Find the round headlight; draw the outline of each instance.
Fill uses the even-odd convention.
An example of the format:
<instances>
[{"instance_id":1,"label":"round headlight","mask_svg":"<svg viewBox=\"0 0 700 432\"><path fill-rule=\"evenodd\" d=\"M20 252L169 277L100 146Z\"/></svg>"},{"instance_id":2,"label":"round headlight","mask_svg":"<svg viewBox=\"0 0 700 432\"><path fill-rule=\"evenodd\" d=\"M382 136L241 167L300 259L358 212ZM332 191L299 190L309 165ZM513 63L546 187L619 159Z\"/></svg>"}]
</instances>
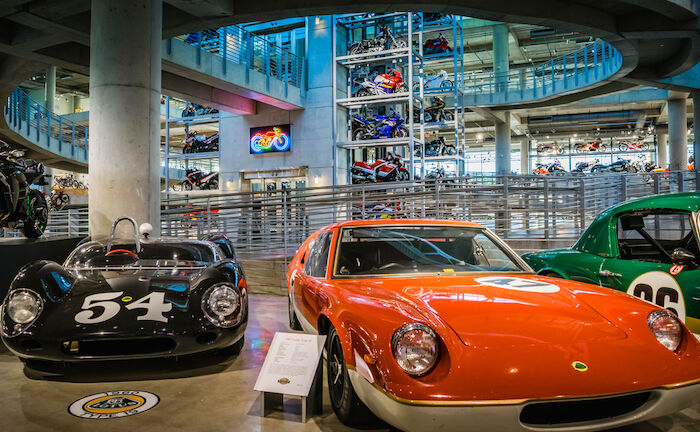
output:
<instances>
[{"instance_id":1,"label":"round headlight","mask_svg":"<svg viewBox=\"0 0 700 432\"><path fill-rule=\"evenodd\" d=\"M241 296L236 288L226 284L219 284L208 289L202 297L202 309L208 319L214 324L220 327L231 327L235 325L239 322L242 315L242 305Z\"/></svg>"},{"instance_id":2,"label":"round headlight","mask_svg":"<svg viewBox=\"0 0 700 432\"><path fill-rule=\"evenodd\" d=\"M409 323L397 329L392 338L391 342L393 355L400 367L410 376L417 377L425 375L434 367L437 362L439 353L439 343L437 335L431 328L424 324L418 323Z\"/></svg>"},{"instance_id":3,"label":"round headlight","mask_svg":"<svg viewBox=\"0 0 700 432\"><path fill-rule=\"evenodd\" d=\"M6 312L8 317L14 322L18 324L25 325L29 324L37 318L42 308L42 300L37 294L29 290L21 289L12 292L6 302Z\"/></svg>"},{"instance_id":4,"label":"round headlight","mask_svg":"<svg viewBox=\"0 0 700 432\"><path fill-rule=\"evenodd\" d=\"M656 310L649 314L648 319L648 325L653 334L660 343L669 350L674 351L679 347L682 339L683 330L680 322L676 316L671 312L667 310Z\"/></svg>"}]
</instances>

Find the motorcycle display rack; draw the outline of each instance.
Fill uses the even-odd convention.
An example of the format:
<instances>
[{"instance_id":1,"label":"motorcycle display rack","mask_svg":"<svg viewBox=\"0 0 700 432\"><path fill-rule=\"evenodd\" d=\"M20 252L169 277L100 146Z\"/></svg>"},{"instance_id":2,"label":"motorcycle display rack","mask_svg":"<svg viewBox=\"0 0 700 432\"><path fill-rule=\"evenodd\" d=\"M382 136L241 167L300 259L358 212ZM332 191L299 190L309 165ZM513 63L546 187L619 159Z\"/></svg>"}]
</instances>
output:
<instances>
[{"instance_id":1,"label":"motorcycle display rack","mask_svg":"<svg viewBox=\"0 0 700 432\"><path fill-rule=\"evenodd\" d=\"M184 179L170 179L170 160L179 161L184 161L184 169L193 168L189 161L204 161L209 160L209 170L213 171L213 160L217 162L217 167L220 159L220 150L221 142L220 140L219 151L212 152L190 153L185 154L181 153L171 153L172 148L171 141L171 129L173 126L184 127L186 137L189 133L190 128L197 125L216 124L217 130L220 130L220 113L186 117L171 117L171 97L165 96L165 140L163 154L165 185L165 194L177 194L182 192L170 190L169 183L173 180L180 181ZM190 194L200 191L182 191ZM212 194L211 190L201 192ZM191 164L200 166L202 164Z\"/></svg>"},{"instance_id":2,"label":"motorcycle display rack","mask_svg":"<svg viewBox=\"0 0 700 432\"><path fill-rule=\"evenodd\" d=\"M401 155L408 164L411 179L414 178L414 167L416 163L412 149L417 145L423 145L422 137L425 133L423 126L423 88L422 73L423 63L422 14L406 13L389 13L366 16L351 14L337 16L333 21L333 45L339 47L338 40L350 42L354 40L368 39L369 30L385 24L396 38L403 38L406 42L406 48L388 49L368 53L354 54L339 53L334 50L333 68L334 104L337 108L334 112L334 132L336 152L372 148L392 148L393 153ZM354 141L350 138L352 133L352 109L375 108L385 106L387 113L391 110L402 115L408 111L408 116L404 120L409 132L407 137L375 139ZM375 68L384 66L400 70L408 88L407 92L361 97L353 97L353 71L360 67ZM346 75L347 85L342 88L338 86L340 69ZM347 118L347 128L343 131L338 118L344 114ZM413 88L414 76L418 77L420 87L417 93ZM421 114L418 122L414 121L414 108L419 110ZM412 44L417 36L417 48ZM413 31L417 25L420 31ZM347 160L353 160L350 154Z\"/></svg>"}]
</instances>

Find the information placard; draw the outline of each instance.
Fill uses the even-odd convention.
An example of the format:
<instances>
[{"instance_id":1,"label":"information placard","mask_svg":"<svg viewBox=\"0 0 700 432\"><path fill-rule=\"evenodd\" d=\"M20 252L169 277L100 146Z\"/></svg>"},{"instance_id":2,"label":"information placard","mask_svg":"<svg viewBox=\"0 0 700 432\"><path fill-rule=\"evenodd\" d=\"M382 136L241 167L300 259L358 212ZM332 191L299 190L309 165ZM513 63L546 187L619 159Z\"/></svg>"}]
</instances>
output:
<instances>
[{"instance_id":1,"label":"information placard","mask_svg":"<svg viewBox=\"0 0 700 432\"><path fill-rule=\"evenodd\" d=\"M298 396L308 396L317 370L318 363L322 354L326 336L321 336L298 333L288 333L276 332L256 382L254 390L262 392L267 392Z\"/></svg>"}]
</instances>

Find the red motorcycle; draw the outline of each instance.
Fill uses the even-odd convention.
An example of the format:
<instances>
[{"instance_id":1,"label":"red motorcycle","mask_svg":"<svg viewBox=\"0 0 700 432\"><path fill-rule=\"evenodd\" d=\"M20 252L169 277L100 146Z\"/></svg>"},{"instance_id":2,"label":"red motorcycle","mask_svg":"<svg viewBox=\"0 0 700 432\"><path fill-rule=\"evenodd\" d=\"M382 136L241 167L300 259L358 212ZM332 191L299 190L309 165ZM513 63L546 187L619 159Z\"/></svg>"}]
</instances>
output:
<instances>
[{"instance_id":1,"label":"red motorcycle","mask_svg":"<svg viewBox=\"0 0 700 432\"><path fill-rule=\"evenodd\" d=\"M441 53L452 52L452 48L449 45L448 41L441 32L438 37L434 39L429 39L424 42L423 50L425 55L437 54Z\"/></svg>"},{"instance_id":2,"label":"red motorcycle","mask_svg":"<svg viewBox=\"0 0 700 432\"><path fill-rule=\"evenodd\" d=\"M607 147L599 140L597 140L589 143L577 143L575 149L578 152L590 152L594 151L605 152Z\"/></svg>"},{"instance_id":3,"label":"red motorcycle","mask_svg":"<svg viewBox=\"0 0 700 432\"><path fill-rule=\"evenodd\" d=\"M363 161L359 161L354 163L351 169L352 181L355 184L359 183L376 182L407 181L409 177L408 171L403 164L402 158L389 152L385 159L377 159L374 163L370 163Z\"/></svg>"},{"instance_id":4,"label":"red motorcycle","mask_svg":"<svg viewBox=\"0 0 700 432\"><path fill-rule=\"evenodd\" d=\"M648 150L649 146L645 141L643 137L639 137L637 141L627 142L629 141L620 141L618 144L618 149L621 151L644 151Z\"/></svg>"}]
</instances>

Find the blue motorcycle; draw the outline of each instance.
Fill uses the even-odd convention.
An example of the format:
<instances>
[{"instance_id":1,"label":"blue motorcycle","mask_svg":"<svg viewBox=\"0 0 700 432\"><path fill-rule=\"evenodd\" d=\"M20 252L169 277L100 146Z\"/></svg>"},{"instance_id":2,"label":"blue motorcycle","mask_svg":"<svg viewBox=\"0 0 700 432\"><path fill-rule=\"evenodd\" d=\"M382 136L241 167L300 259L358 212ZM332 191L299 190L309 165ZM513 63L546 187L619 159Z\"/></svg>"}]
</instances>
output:
<instances>
[{"instance_id":1,"label":"blue motorcycle","mask_svg":"<svg viewBox=\"0 0 700 432\"><path fill-rule=\"evenodd\" d=\"M409 137L409 131L404 121L398 114L394 113L392 116L379 115L372 119L366 119L360 116L353 116L353 128L352 137L353 141L367 140L372 139Z\"/></svg>"}]
</instances>

